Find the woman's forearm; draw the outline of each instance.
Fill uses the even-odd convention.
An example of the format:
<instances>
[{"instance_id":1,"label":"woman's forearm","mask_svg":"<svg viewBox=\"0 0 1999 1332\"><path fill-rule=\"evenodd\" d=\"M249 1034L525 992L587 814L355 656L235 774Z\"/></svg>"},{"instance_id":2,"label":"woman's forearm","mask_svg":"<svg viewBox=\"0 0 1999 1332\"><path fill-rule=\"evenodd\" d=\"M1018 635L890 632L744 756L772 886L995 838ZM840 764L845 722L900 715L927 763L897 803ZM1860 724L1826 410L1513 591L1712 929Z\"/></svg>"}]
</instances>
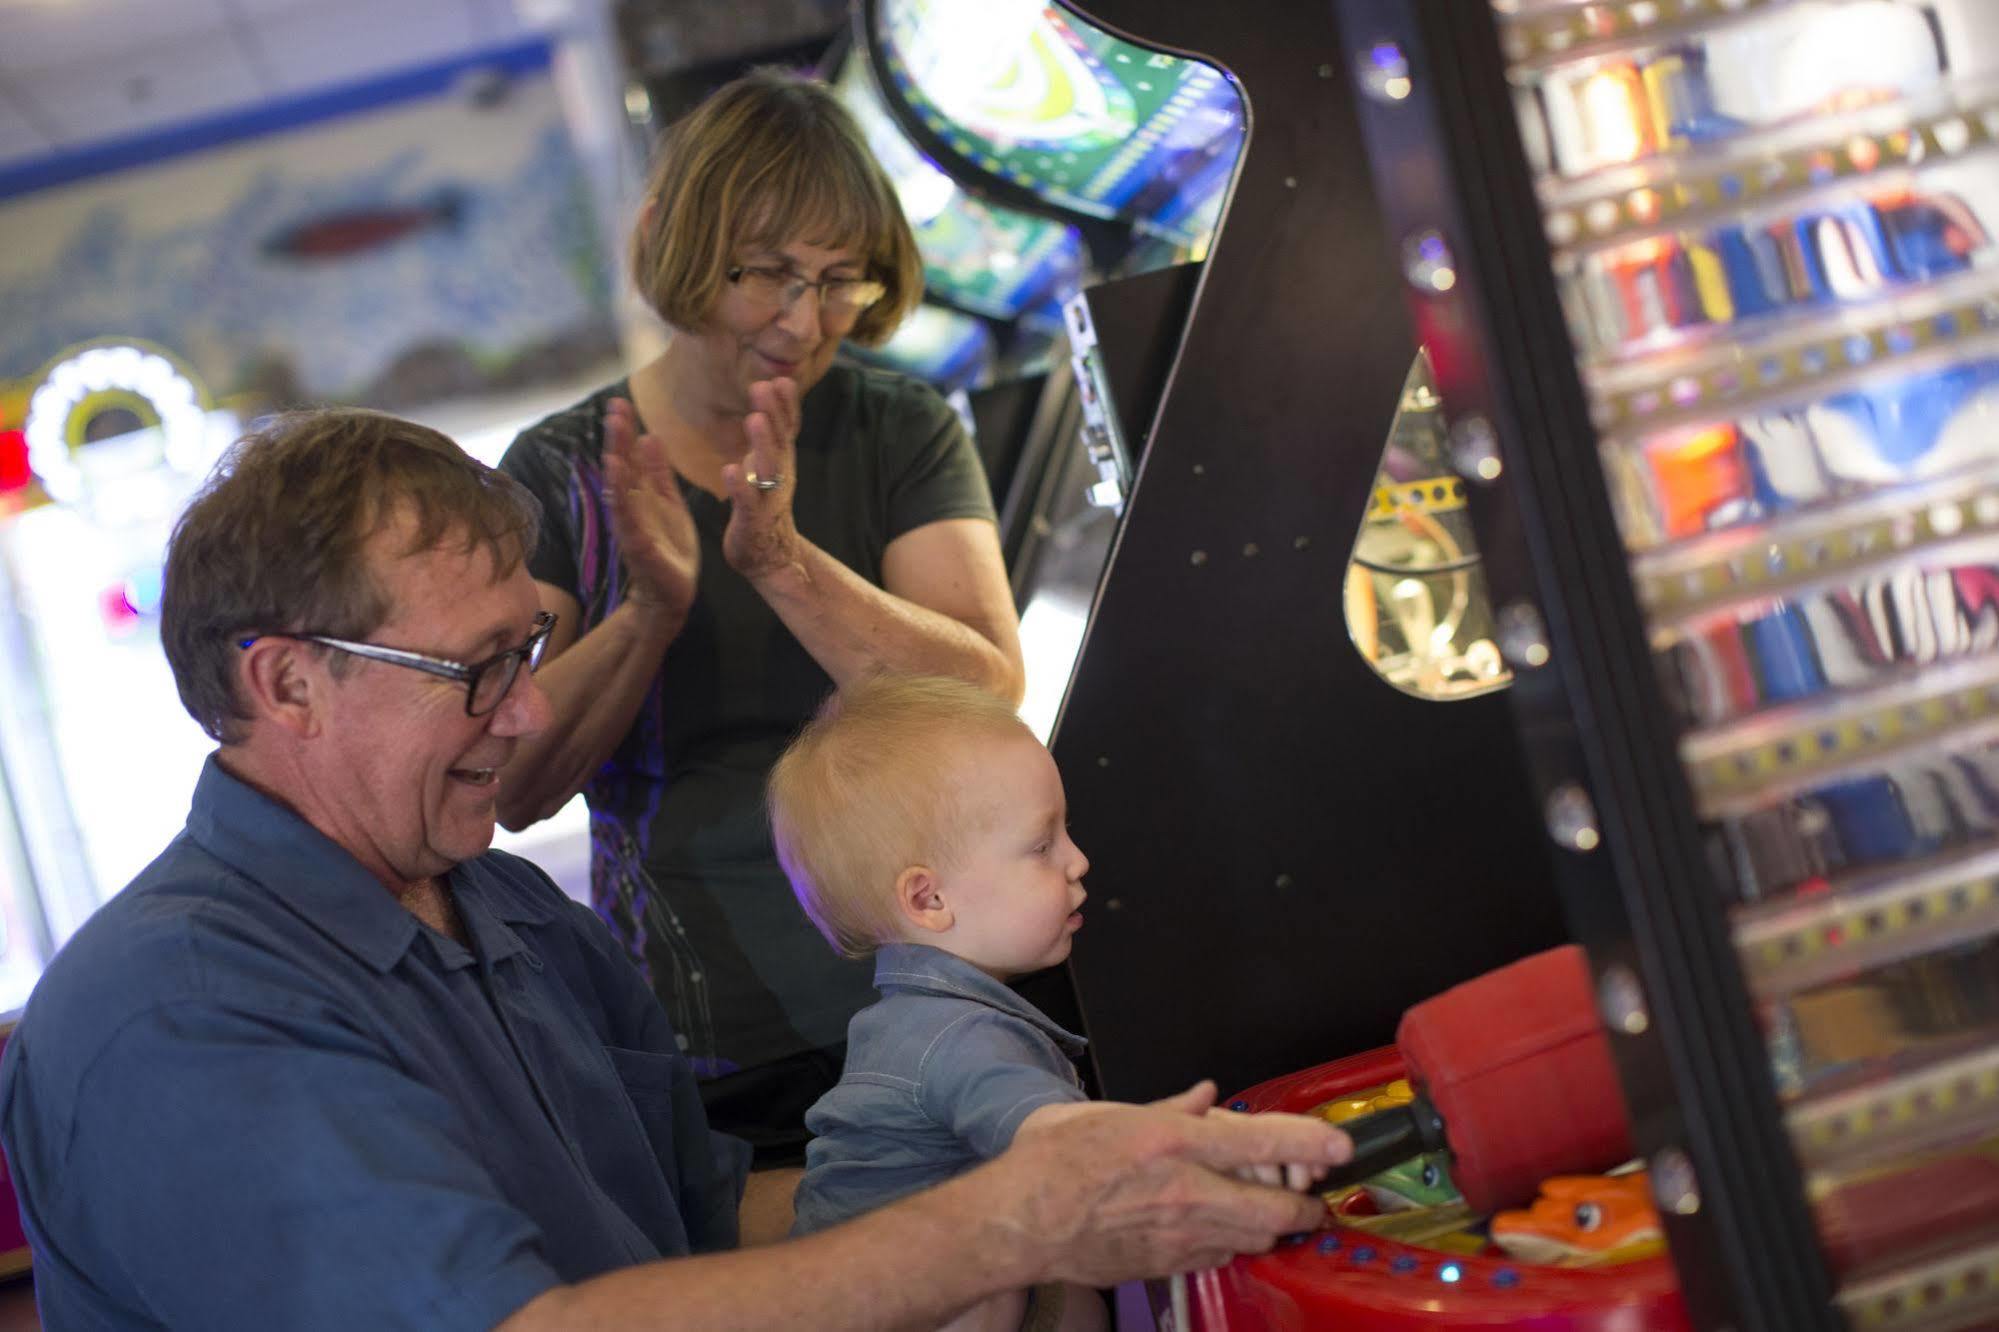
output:
<instances>
[{"instance_id":1,"label":"woman's forearm","mask_svg":"<svg viewBox=\"0 0 1999 1332\"><path fill-rule=\"evenodd\" d=\"M970 626L880 589L809 541L800 538L794 559L750 578L753 585L802 645L840 686L876 670L951 676L976 684L1014 704L1021 698L1025 683L1017 660Z\"/></svg>"},{"instance_id":2,"label":"woman's forearm","mask_svg":"<svg viewBox=\"0 0 1999 1332\"><path fill-rule=\"evenodd\" d=\"M684 616L630 599L536 672L536 680L553 704L554 720L541 733L520 742L502 775L499 811L501 824L516 831L553 814L572 798L626 737L658 673L662 657L684 624Z\"/></svg>"}]
</instances>

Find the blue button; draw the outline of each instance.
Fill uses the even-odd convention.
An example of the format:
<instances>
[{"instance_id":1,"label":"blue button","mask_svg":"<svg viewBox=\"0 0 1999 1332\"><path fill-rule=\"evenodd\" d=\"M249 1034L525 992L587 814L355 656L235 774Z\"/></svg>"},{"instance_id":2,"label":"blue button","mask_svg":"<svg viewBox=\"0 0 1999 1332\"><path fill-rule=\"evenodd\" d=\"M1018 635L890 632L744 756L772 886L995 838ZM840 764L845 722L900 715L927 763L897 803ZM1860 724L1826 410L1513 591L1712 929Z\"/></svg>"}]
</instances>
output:
<instances>
[{"instance_id":1,"label":"blue button","mask_svg":"<svg viewBox=\"0 0 1999 1332\"><path fill-rule=\"evenodd\" d=\"M1391 1270L1397 1273L1407 1273L1416 1270L1419 1265L1418 1260L1408 1255L1399 1255L1391 1261Z\"/></svg>"},{"instance_id":2,"label":"blue button","mask_svg":"<svg viewBox=\"0 0 1999 1332\"><path fill-rule=\"evenodd\" d=\"M1370 1246L1363 1245L1354 1249L1351 1255L1354 1262L1361 1263L1371 1262L1376 1256L1375 1250Z\"/></svg>"},{"instance_id":3,"label":"blue button","mask_svg":"<svg viewBox=\"0 0 1999 1332\"><path fill-rule=\"evenodd\" d=\"M1327 1235L1318 1242L1318 1252L1323 1255L1332 1254L1340 1249L1342 1241L1337 1235Z\"/></svg>"},{"instance_id":4,"label":"blue button","mask_svg":"<svg viewBox=\"0 0 1999 1332\"><path fill-rule=\"evenodd\" d=\"M1508 1268L1501 1268L1494 1275L1492 1279L1494 1286L1502 1288L1510 1288L1519 1284L1520 1276L1516 1269Z\"/></svg>"},{"instance_id":5,"label":"blue button","mask_svg":"<svg viewBox=\"0 0 1999 1332\"><path fill-rule=\"evenodd\" d=\"M1229 1107L1232 1111L1241 1112L1248 1112L1249 1106L1246 1100L1238 1099L1231 1102Z\"/></svg>"}]
</instances>

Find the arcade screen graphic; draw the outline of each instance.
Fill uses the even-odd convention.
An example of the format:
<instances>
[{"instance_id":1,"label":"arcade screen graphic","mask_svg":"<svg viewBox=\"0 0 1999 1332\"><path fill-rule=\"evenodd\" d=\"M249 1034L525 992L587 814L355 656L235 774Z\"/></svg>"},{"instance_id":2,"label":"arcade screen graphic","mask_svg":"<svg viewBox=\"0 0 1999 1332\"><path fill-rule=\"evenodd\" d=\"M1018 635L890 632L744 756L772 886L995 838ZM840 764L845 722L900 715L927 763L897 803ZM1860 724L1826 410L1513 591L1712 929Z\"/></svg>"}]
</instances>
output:
<instances>
[{"instance_id":1,"label":"arcade screen graphic","mask_svg":"<svg viewBox=\"0 0 1999 1332\"><path fill-rule=\"evenodd\" d=\"M871 149L892 180L918 240L929 290L959 309L996 319L1013 319L1076 287L1086 260L1078 231L1054 220L995 206L971 197L922 154L895 124L864 62L857 59L846 62L835 89L859 122Z\"/></svg>"},{"instance_id":2,"label":"arcade screen graphic","mask_svg":"<svg viewBox=\"0 0 1999 1332\"><path fill-rule=\"evenodd\" d=\"M1205 64L1135 46L1073 20L1051 6L1019 0L883 0L881 36L888 76L924 123L961 157L1056 204L1091 216L1120 219L1191 246L1206 243L1243 137L1242 99L1227 77Z\"/></svg>"}]
</instances>

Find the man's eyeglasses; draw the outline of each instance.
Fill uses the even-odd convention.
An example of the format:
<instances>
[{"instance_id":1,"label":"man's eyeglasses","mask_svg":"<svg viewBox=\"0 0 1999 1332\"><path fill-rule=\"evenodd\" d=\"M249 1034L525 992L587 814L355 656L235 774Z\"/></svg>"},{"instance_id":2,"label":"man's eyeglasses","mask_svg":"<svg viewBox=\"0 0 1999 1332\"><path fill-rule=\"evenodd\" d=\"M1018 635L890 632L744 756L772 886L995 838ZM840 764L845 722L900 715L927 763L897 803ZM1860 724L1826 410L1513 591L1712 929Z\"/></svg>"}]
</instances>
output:
<instances>
[{"instance_id":1,"label":"man's eyeglasses","mask_svg":"<svg viewBox=\"0 0 1999 1332\"><path fill-rule=\"evenodd\" d=\"M887 287L880 281L863 278L829 277L816 280L806 278L787 268L745 265L738 265L727 269L726 276L749 299L772 310L788 310L809 290L818 291L821 319L839 323L852 322L886 295Z\"/></svg>"},{"instance_id":2,"label":"man's eyeglasses","mask_svg":"<svg viewBox=\"0 0 1999 1332\"><path fill-rule=\"evenodd\" d=\"M545 611L536 615L526 642L476 663L467 664L404 650L308 632L273 633L248 636L239 641L239 647L247 648L260 637L280 637L316 643L358 657L405 667L466 684L466 714L481 717L495 710L510 692L524 662L530 672L537 669L557 618L554 613Z\"/></svg>"}]
</instances>

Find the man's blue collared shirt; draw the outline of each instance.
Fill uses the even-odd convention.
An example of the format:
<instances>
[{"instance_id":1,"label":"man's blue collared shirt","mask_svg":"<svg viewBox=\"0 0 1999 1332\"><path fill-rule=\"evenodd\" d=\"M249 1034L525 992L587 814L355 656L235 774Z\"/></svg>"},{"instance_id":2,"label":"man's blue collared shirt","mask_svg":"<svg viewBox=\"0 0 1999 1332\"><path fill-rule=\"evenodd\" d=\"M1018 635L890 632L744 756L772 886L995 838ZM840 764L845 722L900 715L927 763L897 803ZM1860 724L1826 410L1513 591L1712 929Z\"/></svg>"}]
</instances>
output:
<instances>
[{"instance_id":1,"label":"man's blue collared shirt","mask_svg":"<svg viewBox=\"0 0 1999 1332\"><path fill-rule=\"evenodd\" d=\"M470 949L423 926L350 856L291 812L228 775L212 757L198 783L186 830L62 949L37 987L0 1064L0 1125L35 1257L36 1295L47 1325L68 1328L490 1328L549 1287L658 1257L733 1246L747 1148L707 1130L696 1087L662 1009L603 926L527 862L495 851L456 868L448 880Z\"/></svg>"},{"instance_id":2,"label":"man's blue collared shirt","mask_svg":"<svg viewBox=\"0 0 1999 1332\"><path fill-rule=\"evenodd\" d=\"M875 983L881 997L851 1020L843 1078L807 1112L806 1124L815 1136L808 1148L807 1171L795 1195L795 1234L811 1233L946 1180L1006 1150L1024 1118L1042 1106L1086 1100L1071 1059L1086 1049L1084 1040L1060 1027L1011 989L953 954L922 944L890 944L877 950Z\"/></svg>"}]
</instances>

